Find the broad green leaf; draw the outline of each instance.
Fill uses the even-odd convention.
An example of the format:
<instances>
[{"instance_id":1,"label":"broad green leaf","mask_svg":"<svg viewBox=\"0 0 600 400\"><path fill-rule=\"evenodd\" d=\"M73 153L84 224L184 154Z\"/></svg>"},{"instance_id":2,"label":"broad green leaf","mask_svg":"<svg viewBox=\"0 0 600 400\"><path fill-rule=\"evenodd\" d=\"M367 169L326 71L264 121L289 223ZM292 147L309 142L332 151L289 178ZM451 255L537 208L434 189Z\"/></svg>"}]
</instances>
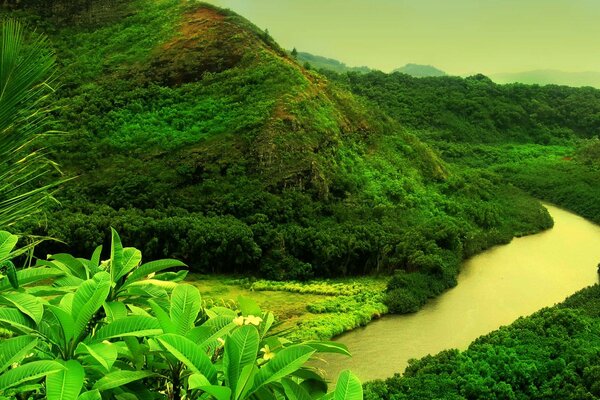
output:
<instances>
[{"instance_id":1,"label":"broad green leaf","mask_svg":"<svg viewBox=\"0 0 600 400\"><path fill-rule=\"evenodd\" d=\"M233 317L229 316L220 316L218 317L209 319L200 327L193 329L190 334L195 331L199 334L194 341L198 342L201 348L206 351L210 348L214 348L218 338L223 338L230 332L238 326L233 321ZM206 328L210 329L210 334L207 334ZM201 330L197 328L203 328Z\"/></svg>"},{"instance_id":2,"label":"broad green leaf","mask_svg":"<svg viewBox=\"0 0 600 400\"><path fill-rule=\"evenodd\" d=\"M264 366L260 370L255 380L255 385L252 391L255 391L262 386L279 380L291 374L303 366L310 358L314 354L315 350L308 346L302 345L293 345L282 350L276 353L275 357Z\"/></svg>"},{"instance_id":3,"label":"broad green leaf","mask_svg":"<svg viewBox=\"0 0 600 400\"><path fill-rule=\"evenodd\" d=\"M116 277L119 276L123 263L123 248L121 240L118 234L115 229L111 227L111 248L110 271L110 276L112 283L117 281Z\"/></svg>"},{"instance_id":4,"label":"broad green leaf","mask_svg":"<svg viewBox=\"0 0 600 400\"><path fill-rule=\"evenodd\" d=\"M54 361L33 361L10 370L0 375L0 392L4 391L9 388L21 385L26 382L39 379L51 373L63 370L66 368L61 364Z\"/></svg>"},{"instance_id":5,"label":"broad green leaf","mask_svg":"<svg viewBox=\"0 0 600 400\"><path fill-rule=\"evenodd\" d=\"M179 284L173 291L171 298L171 305L170 314L171 320L175 326L176 332L184 337L188 331L194 327L196 319L201 309L201 299L199 291L197 288L189 284Z\"/></svg>"},{"instance_id":6,"label":"broad green leaf","mask_svg":"<svg viewBox=\"0 0 600 400\"><path fill-rule=\"evenodd\" d=\"M158 320L162 329L166 333L176 333L176 329L175 325L171 320L169 314L159 305L153 300L149 300L148 303L149 303L154 314Z\"/></svg>"},{"instance_id":7,"label":"broad green leaf","mask_svg":"<svg viewBox=\"0 0 600 400\"><path fill-rule=\"evenodd\" d=\"M72 308L73 310L74 293L66 293L61 299L60 297L59 307L72 315L73 315Z\"/></svg>"},{"instance_id":8,"label":"broad green leaf","mask_svg":"<svg viewBox=\"0 0 600 400\"><path fill-rule=\"evenodd\" d=\"M239 306L243 316L247 316L251 315L256 316L262 316L262 311L258 305L253 299L242 296L239 296L238 299Z\"/></svg>"},{"instance_id":9,"label":"broad green leaf","mask_svg":"<svg viewBox=\"0 0 600 400\"><path fill-rule=\"evenodd\" d=\"M84 333L87 326L91 319L104 303L109 294L111 286L110 277L108 273L104 272L99 272L91 279L84 282L76 291L73 299L72 312L73 319L75 323L73 337L77 339Z\"/></svg>"},{"instance_id":10,"label":"broad green leaf","mask_svg":"<svg viewBox=\"0 0 600 400\"><path fill-rule=\"evenodd\" d=\"M63 310L62 308L51 305L46 306L50 312L52 312L60 324L60 327L63 335L65 347L66 348L73 337L74 331L74 322L70 314Z\"/></svg>"},{"instance_id":11,"label":"broad green leaf","mask_svg":"<svg viewBox=\"0 0 600 400\"><path fill-rule=\"evenodd\" d=\"M236 385L236 391L234 394L234 400L243 399L247 399L247 393L253 388L254 384L255 378L258 372L258 367L254 364L248 364L242 368L241 372Z\"/></svg>"},{"instance_id":12,"label":"broad green leaf","mask_svg":"<svg viewBox=\"0 0 600 400\"><path fill-rule=\"evenodd\" d=\"M6 231L0 231L0 261L3 261L7 259L18 241L18 236L12 234Z\"/></svg>"},{"instance_id":13,"label":"broad green leaf","mask_svg":"<svg viewBox=\"0 0 600 400\"><path fill-rule=\"evenodd\" d=\"M33 336L18 336L9 339L5 339L0 342L0 372L4 371L14 363L18 362L32 350L37 344L37 339Z\"/></svg>"},{"instance_id":14,"label":"broad green leaf","mask_svg":"<svg viewBox=\"0 0 600 400\"><path fill-rule=\"evenodd\" d=\"M310 394L302 387L298 384L292 380L288 378L284 378L280 381L284 389L287 399L292 400L312 400Z\"/></svg>"},{"instance_id":15,"label":"broad green leaf","mask_svg":"<svg viewBox=\"0 0 600 400\"><path fill-rule=\"evenodd\" d=\"M121 278L126 275L130 272L137 266L138 266L142 259L142 253L137 249L128 247L123 249L123 256L121 269L119 271L115 276L115 282Z\"/></svg>"},{"instance_id":16,"label":"broad green leaf","mask_svg":"<svg viewBox=\"0 0 600 400\"><path fill-rule=\"evenodd\" d=\"M123 342L125 343L130 354L128 354L134 366L138 370L144 369L145 361L145 350L147 347L141 345L136 337L127 336L123 338ZM154 339L148 339L148 343L155 343ZM158 351L162 351L161 347Z\"/></svg>"},{"instance_id":17,"label":"broad green leaf","mask_svg":"<svg viewBox=\"0 0 600 400\"><path fill-rule=\"evenodd\" d=\"M151 317L151 314L144 308L136 306L132 304L127 304L127 306L129 309L131 313L132 314L130 315Z\"/></svg>"},{"instance_id":18,"label":"broad green leaf","mask_svg":"<svg viewBox=\"0 0 600 400\"><path fill-rule=\"evenodd\" d=\"M135 371L119 370L107 374L93 385L93 389L101 391L107 390L119 387L138 380L147 378L156 375L152 372L148 371Z\"/></svg>"},{"instance_id":19,"label":"broad green leaf","mask_svg":"<svg viewBox=\"0 0 600 400\"><path fill-rule=\"evenodd\" d=\"M253 326L243 326L236 330L226 339L224 347L223 364L223 368L226 386L230 387L235 394L236 389L242 369L247 365L255 363L259 347L259 335L257 329Z\"/></svg>"},{"instance_id":20,"label":"broad green leaf","mask_svg":"<svg viewBox=\"0 0 600 400\"><path fill-rule=\"evenodd\" d=\"M72 290L76 290L85 280L79 278L72 275L67 275L55 280L54 284L59 287L71 288Z\"/></svg>"},{"instance_id":21,"label":"broad green leaf","mask_svg":"<svg viewBox=\"0 0 600 400\"><path fill-rule=\"evenodd\" d=\"M188 378L188 389L195 389L201 386L210 386L211 384L205 376L201 374L196 373L192 373Z\"/></svg>"},{"instance_id":22,"label":"broad green leaf","mask_svg":"<svg viewBox=\"0 0 600 400\"><path fill-rule=\"evenodd\" d=\"M20 332L24 332L27 333L32 331L35 327L33 321L18 310L10 308L0 308L0 322L9 326Z\"/></svg>"},{"instance_id":23,"label":"broad green leaf","mask_svg":"<svg viewBox=\"0 0 600 400\"><path fill-rule=\"evenodd\" d=\"M264 313L263 318L264 321L262 325L261 338L264 338L273 324L275 320L274 314L271 312L268 312Z\"/></svg>"},{"instance_id":24,"label":"broad green leaf","mask_svg":"<svg viewBox=\"0 0 600 400\"><path fill-rule=\"evenodd\" d=\"M127 317L127 309L124 303L115 301L113 302L105 302L103 306L106 316L106 321L109 323L113 322L119 319Z\"/></svg>"},{"instance_id":25,"label":"broad green leaf","mask_svg":"<svg viewBox=\"0 0 600 400\"><path fill-rule=\"evenodd\" d=\"M218 400L230 400L231 396L231 389L227 387L221 386L211 385L206 386L199 386L195 388L205 392L213 396Z\"/></svg>"},{"instance_id":26,"label":"broad green leaf","mask_svg":"<svg viewBox=\"0 0 600 400\"><path fill-rule=\"evenodd\" d=\"M93 391L88 391L83 393L79 396L77 400L102 400L102 398L99 391L97 390L91 390Z\"/></svg>"},{"instance_id":27,"label":"broad green leaf","mask_svg":"<svg viewBox=\"0 0 600 400\"><path fill-rule=\"evenodd\" d=\"M176 272L166 272L154 275L153 279L166 281L179 282L183 282L187 276L189 271L185 270L180 270Z\"/></svg>"},{"instance_id":28,"label":"broad green leaf","mask_svg":"<svg viewBox=\"0 0 600 400\"><path fill-rule=\"evenodd\" d=\"M44 286L35 286L27 288L27 293L28 293L36 297L49 297L53 298L64 295L71 292L69 289L64 287Z\"/></svg>"},{"instance_id":29,"label":"broad green leaf","mask_svg":"<svg viewBox=\"0 0 600 400\"><path fill-rule=\"evenodd\" d=\"M310 368L303 367L292 374L295 377L299 378L301 381L301 386L314 398L318 398L326 394L328 390L327 382L323 378L323 377Z\"/></svg>"},{"instance_id":30,"label":"broad green leaf","mask_svg":"<svg viewBox=\"0 0 600 400\"><path fill-rule=\"evenodd\" d=\"M94 251L88 263L88 268L92 274L94 274L100 271L99 267L100 265L100 260L101 254L103 247L104 246L100 245Z\"/></svg>"},{"instance_id":31,"label":"broad green leaf","mask_svg":"<svg viewBox=\"0 0 600 400\"><path fill-rule=\"evenodd\" d=\"M43 280L49 279L57 277L64 275L65 273L55 268L35 267L31 268L21 269L16 272L19 286L23 286ZM5 290L11 287L10 283L6 282L0 281L0 291Z\"/></svg>"},{"instance_id":32,"label":"broad green leaf","mask_svg":"<svg viewBox=\"0 0 600 400\"><path fill-rule=\"evenodd\" d=\"M34 320L38 325L41 320L43 315L43 304L41 299L26 293L22 292L11 292L9 293L4 293L0 298L11 304L25 314Z\"/></svg>"},{"instance_id":33,"label":"broad green leaf","mask_svg":"<svg viewBox=\"0 0 600 400\"><path fill-rule=\"evenodd\" d=\"M106 373L110 371L118 356L118 351L116 345L110 343L106 343L97 343L89 345L84 343L80 343L76 351L76 354L88 354L102 366L105 370Z\"/></svg>"},{"instance_id":34,"label":"broad green leaf","mask_svg":"<svg viewBox=\"0 0 600 400\"><path fill-rule=\"evenodd\" d=\"M133 271L127 278L123 286L124 287L130 285L130 284L148 276L153 273L167 269L177 267L187 267L187 265L178 260L170 259L162 259L145 263Z\"/></svg>"},{"instance_id":35,"label":"broad green leaf","mask_svg":"<svg viewBox=\"0 0 600 400\"><path fill-rule=\"evenodd\" d=\"M331 353L340 354L348 356L351 356L350 352L349 352L347 347L343 344L338 342L328 341L308 341L302 343L311 347L320 353Z\"/></svg>"},{"instance_id":36,"label":"broad green leaf","mask_svg":"<svg viewBox=\"0 0 600 400\"><path fill-rule=\"evenodd\" d=\"M127 317L119 319L109 324L104 326L97 331L92 340L95 342L101 342L101 341L113 338L133 336L137 337L158 335L163 333L163 332L157 319L153 317L141 316L127 316Z\"/></svg>"},{"instance_id":37,"label":"broad green leaf","mask_svg":"<svg viewBox=\"0 0 600 400\"><path fill-rule=\"evenodd\" d=\"M83 263L79 260L73 256L69 254L65 254L61 253L61 254L52 255L50 259L55 260L54 264L58 266L59 262L61 264L74 276L81 279L86 280L89 278L85 267Z\"/></svg>"},{"instance_id":38,"label":"broad green leaf","mask_svg":"<svg viewBox=\"0 0 600 400\"><path fill-rule=\"evenodd\" d=\"M85 375L84 369L78 361L70 360L64 363L66 369L48 375L46 379L46 392L47 400L77 400L83 386Z\"/></svg>"},{"instance_id":39,"label":"broad green leaf","mask_svg":"<svg viewBox=\"0 0 600 400\"><path fill-rule=\"evenodd\" d=\"M211 383L216 384L217 372L210 359L201 349L199 346L190 340L182 336L175 334L165 334L158 337L157 339L166 350L175 356L178 360L186 365L193 373L200 374L206 377Z\"/></svg>"},{"instance_id":40,"label":"broad green leaf","mask_svg":"<svg viewBox=\"0 0 600 400\"><path fill-rule=\"evenodd\" d=\"M334 392L334 400L363 400L363 394L362 385L359 379L348 370L346 370L341 372L338 378L335 391Z\"/></svg>"}]
</instances>

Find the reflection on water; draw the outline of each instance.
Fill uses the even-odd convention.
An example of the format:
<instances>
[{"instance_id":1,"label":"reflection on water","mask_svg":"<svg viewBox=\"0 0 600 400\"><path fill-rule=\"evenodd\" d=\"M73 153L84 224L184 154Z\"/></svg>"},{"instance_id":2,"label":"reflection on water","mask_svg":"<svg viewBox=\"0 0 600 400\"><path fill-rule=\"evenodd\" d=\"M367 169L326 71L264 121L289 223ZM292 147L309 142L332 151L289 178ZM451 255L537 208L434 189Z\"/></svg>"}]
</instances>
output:
<instances>
[{"instance_id":1,"label":"reflection on water","mask_svg":"<svg viewBox=\"0 0 600 400\"><path fill-rule=\"evenodd\" d=\"M350 369L364 381L379 378L385 378L404 370L409 359L437 353L443 349L454 348L465 349L475 338L546 306L551 306L580 289L598 282L597 265L600 261L600 226L595 225L578 216L552 206L546 205L555 222L555 227L540 234L514 239L510 244L494 248L470 259L463 265L457 286L431 302L416 314L397 316L387 316L364 327L340 336L337 340L347 345L354 357L330 356L324 368L330 377L335 377L342 369Z\"/></svg>"}]
</instances>

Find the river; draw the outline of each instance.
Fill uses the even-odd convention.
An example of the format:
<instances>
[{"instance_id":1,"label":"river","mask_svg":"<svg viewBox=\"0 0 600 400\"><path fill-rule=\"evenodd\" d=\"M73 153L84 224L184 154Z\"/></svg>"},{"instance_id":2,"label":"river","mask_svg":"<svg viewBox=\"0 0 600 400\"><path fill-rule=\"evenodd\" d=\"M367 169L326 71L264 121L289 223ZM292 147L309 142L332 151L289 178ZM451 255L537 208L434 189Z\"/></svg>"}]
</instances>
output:
<instances>
[{"instance_id":1,"label":"river","mask_svg":"<svg viewBox=\"0 0 600 400\"><path fill-rule=\"evenodd\" d=\"M600 227L574 214L550 205L545 205L555 221L553 228L538 234L515 239L509 244L495 247L467 260L462 267L457 286L431 301L422 309L415 314L386 316L364 327L339 336L336 340L347 345L353 357L331 356L323 367L330 378L336 377L341 370L350 369L363 381L388 377L403 371L411 358L419 358L451 348L465 349L476 338L544 307L553 305L582 288L598 282L597 265L600 261Z\"/></svg>"}]
</instances>

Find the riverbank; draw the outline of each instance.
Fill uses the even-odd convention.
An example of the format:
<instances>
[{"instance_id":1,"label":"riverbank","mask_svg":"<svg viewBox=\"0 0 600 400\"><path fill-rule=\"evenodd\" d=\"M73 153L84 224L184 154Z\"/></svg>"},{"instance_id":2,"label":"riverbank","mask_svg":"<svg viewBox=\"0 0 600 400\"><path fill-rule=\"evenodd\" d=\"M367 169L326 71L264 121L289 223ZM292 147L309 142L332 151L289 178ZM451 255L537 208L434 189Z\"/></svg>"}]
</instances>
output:
<instances>
[{"instance_id":1,"label":"riverbank","mask_svg":"<svg viewBox=\"0 0 600 400\"><path fill-rule=\"evenodd\" d=\"M543 309L528 317L520 318L512 324L477 339L466 351L446 350L436 355L412 361L403 376L398 374L384 381L375 381L365 384L365 400L386 400L461 399L562 399L566 400L597 399L600 395L600 285L595 285L580 291L554 307Z\"/></svg>"},{"instance_id":2,"label":"riverbank","mask_svg":"<svg viewBox=\"0 0 600 400\"><path fill-rule=\"evenodd\" d=\"M199 288L205 302L227 305L235 301L239 296L250 297L264 309L272 310L280 323L279 330L284 332L291 339L307 340L316 339L325 340L369 323L372 319L380 317L388 312L383 300L387 279L383 277L363 277L322 280L313 280L305 282L284 282L264 280L254 280L224 276L190 274L188 281Z\"/></svg>"},{"instance_id":3,"label":"riverbank","mask_svg":"<svg viewBox=\"0 0 600 400\"><path fill-rule=\"evenodd\" d=\"M515 239L510 244L493 248L466 261L463 266L457 286L431 301L420 311L414 314L388 316L364 328L350 332L336 339L348 346L353 359L329 358L329 364L322 366L334 377L342 363L364 380L389 377L404 370L411 360L453 348L465 349L476 338L544 307L551 306L580 289L598 282L596 265L600 257L600 227L574 214L546 204L555 221L554 228L538 234ZM382 354L386 355L386 363L382 364L371 362Z\"/></svg>"}]
</instances>

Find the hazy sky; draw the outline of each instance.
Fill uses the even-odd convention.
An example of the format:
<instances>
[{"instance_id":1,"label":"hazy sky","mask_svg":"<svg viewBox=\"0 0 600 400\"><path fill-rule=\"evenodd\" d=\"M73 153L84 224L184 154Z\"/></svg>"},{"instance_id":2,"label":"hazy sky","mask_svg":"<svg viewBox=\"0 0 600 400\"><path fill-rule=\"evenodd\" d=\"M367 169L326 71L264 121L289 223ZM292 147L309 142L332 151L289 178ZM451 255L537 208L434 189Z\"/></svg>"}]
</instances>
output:
<instances>
[{"instance_id":1,"label":"hazy sky","mask_svg":"<svg viewBox=\"0 0 600 400\"><path fill-rule=\"evenodd\" d=\"M600 0L208 0L214 4L234 10L269 32L283 47L334 58L353 66L365 65L387 71L408 63L432 64L452 74L515 72L536 69L558 69L566 71L600 71Z\"/></svg>"}]
</instances>

